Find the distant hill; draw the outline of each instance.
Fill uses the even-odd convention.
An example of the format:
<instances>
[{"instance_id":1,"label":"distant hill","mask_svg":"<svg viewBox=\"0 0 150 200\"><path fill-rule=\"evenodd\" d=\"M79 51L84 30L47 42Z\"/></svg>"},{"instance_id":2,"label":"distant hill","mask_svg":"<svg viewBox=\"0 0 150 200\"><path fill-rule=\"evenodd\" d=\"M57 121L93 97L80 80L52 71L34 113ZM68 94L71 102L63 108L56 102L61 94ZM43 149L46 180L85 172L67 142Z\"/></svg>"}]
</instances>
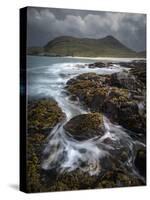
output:
<instances>
[{"instance_id":1,"label":"distant hill","mask_svg":"<svg viewBox=\"0 0 150 200\"><path fill-rule=\"evenodd\" d=\"M137 52L138 56L141 57L146 57L146 51L140 51L142 52Z\"/></svg>"},{"instance_id":2,"label":"distant hill","mask_svg":"<svg viewBox=\"0 0 150 200\"><path fill-rule=\"evenodd\" d=\"M130 49L123 44L118 40L112 36L107 36L103 38L99 39L79 38L77 38L69 36L62 36L54 39L49 42L42 48L36 48L38 47L28 49L28 54L32 55L36 55L57 56L69 56L90 57L142 57L146 55L142 52L138 53Z\"/></svg>"}]
</instances>

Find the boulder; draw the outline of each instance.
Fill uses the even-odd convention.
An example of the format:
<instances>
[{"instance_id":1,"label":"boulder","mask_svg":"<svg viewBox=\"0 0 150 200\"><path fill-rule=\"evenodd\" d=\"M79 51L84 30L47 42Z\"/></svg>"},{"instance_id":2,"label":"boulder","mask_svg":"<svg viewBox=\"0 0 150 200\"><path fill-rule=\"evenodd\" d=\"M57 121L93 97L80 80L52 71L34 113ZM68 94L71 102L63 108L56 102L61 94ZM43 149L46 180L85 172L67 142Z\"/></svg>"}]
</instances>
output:
<instances>
[{"instance_id":1,"label":"boulder","mask_svg":"<svg viewBox=\"0 0 150 200\"><path fill-rule=\"evenodd\" d=\"M127 71L122 71L124 72L115 73L110 76L110 86L114 86L115 87L128 89L129 91L133 91L133 90L137 92L137 94L142 94L143 84L143 83L135 78L136 77L131 74L131 73Z\"/></svg>"},{"instance_id":2,"label":"boulder","mask_svg":"<svg viewBox=\"0 0 150 200\"><path fill-rule=\"evenodd\" d=\"M44 99L32 100L28 102L28 134L31 134L36 132L40 133L39 132L47 134L49 134L49 131L60 121L64 118L64 115L60 109L55 101L51 99L46 98Z\"/></svg>"},{"instance_id":3,"label":"boulder","mask_svg":"<svg viewBox=\"0 0 150 200\"><path fill-rule=\"evenodd\" d=\"M104 133L103 116L102 114L98 113L92 113L88 114L85 114L79 115L71 119L64 127L65 131L69 134L74 138L81 141L84 140L86 140L92 138L96 136L102 136Z\"/></svg>"},{"instance_id":4,"label":"boulder","mask_svg":"<svg viewBox=\"0 0 150 200\"><path fill-rule=\"evenodd\" d=\"M107 66L106 63L100 62L94 62L96 63L89 64L88 67L91 68L103 68Z\"/></svg>"}]
</instances>

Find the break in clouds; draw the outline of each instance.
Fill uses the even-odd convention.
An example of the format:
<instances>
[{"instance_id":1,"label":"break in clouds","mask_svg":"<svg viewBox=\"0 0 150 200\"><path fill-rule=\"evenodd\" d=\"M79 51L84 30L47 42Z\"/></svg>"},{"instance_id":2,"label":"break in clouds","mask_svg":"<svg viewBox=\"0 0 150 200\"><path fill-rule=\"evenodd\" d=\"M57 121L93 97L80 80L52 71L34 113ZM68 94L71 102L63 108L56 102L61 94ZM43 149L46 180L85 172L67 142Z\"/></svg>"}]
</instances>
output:
<instances>
[{"instance_id":1,"label":"break in clouds","mask_svg":"<svg viewBox=\"0 0 150 200\"><path fill-rule=\"evenodd\" d=\"M56 37L64 35L67 36L71 36L85 38L85 37L90 38L101 38L106 36L111 35L118 39L123 43L130 48L134 50L139 51L145 50L146 46L146 15L142 14L134 14L111 12L84 11L78 10L57 9L37 8L28 8L28 46L43 46L49 41Z\"/></svg>"}]
</instances>

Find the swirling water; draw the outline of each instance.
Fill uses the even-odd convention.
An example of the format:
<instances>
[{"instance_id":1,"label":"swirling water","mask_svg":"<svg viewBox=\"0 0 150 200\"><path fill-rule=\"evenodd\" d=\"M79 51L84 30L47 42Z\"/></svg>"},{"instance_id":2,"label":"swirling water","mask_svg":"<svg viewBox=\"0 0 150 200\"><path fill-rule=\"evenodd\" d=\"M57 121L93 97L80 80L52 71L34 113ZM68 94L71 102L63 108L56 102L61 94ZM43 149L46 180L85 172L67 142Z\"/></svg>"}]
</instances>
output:
<instances>
[{"instance_id":1,"label":"swirling water","mask_svg":"<svg viewBox=\"0 0 150 200\"><path fill-rule=\"evenodd\" d=\"M115 64L108 68L88 68L88 63L93 63L94 60L79 59L71 58L56 58L44 57L28 56L28 85L27 89L29 98L51 97L55 99L59 106L66 115L66 119L62 122L57 124L50 133L47 139L47 144L43 152L44 158L42 165L42 169L49 170L55 168L59 172L68 171L72 171L76 169L79 169L87 172L91 175L97 175L106 169L104 162L109 163L112 157L116 157L124 167L136 176L140 177L142 179L136 170L134 166L135 152L142 146L144 146L144 144L138 141L132 139L128 133L128 130L126 130L122 127L118 125L112 124L106 116L103 117L104 124L105 128L105 132L104 136L100 137L95 137L91 139L84 141L78 141L74 139L69 135L65 133L65 131L63 127L71 118L80 114L88 113L89 111L82 107L79 102L72 102L69 98L65 89L66 84L68 80L79 75L80 74L90 72L94 72L98 74L110 74L124 70L125 69L118 64ZM127 159L124 161L121 160L121 153L125 150L127 154ZM110 139L111 143L105 143L106 139Z\"/></svg>"}]
</instances>

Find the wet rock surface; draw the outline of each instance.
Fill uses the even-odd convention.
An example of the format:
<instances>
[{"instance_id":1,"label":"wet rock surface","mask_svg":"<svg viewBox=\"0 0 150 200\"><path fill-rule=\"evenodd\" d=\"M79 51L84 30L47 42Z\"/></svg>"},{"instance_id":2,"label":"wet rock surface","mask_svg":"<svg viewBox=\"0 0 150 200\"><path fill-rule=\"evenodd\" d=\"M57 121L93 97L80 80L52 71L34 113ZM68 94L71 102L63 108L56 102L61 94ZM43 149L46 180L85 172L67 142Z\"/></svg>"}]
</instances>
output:
<instances>
[{"instance_id":1,"label":"wet rock surface","mask_svg":"<svg viewBox=\"0 0 150 200\"><path fill-rule=\"evenodd\" d=\"M96 136L102 136L104 133L103 116L102 114L98 113L89 113L91 114L87 114L79 115L71 119L64 127L64 129L76 139L79 140L84 140L92 138Z\"/></svg>"},{"instance_id":2,"label":"wet rock surface","mask_svg":"<svg viewBox=\"0 0 150 200\"><path fill-rule=\"evenodd\" d=\"M33 134L35 132L41 132L47 135L48 135L50 131L58 122L62 120L64 116L61 110L58 106L56 102L52 99L48 99L44 98L46 99L33 100L29 101L28 106L28 132L29 134Z\"/></svg>"},{"instance_id":3,"label":"wet rock surface","mask_svg":"<svg viewBox=\"0 0 150 200\"><path fill-rule=\"evenodd\" d=\"M145 82L144 78L146 75L142 75L142 80L138 78L140 73L145 74L144 69L137 63L133 62L134 67L129 72L128 70L110 75L98 75L95 73L88 73L80 75L75 79L71 79L67 84L67 89L70 93L74 95L86 106L92 111L97 112L102 112L107 116L113 121L132 131L143 133L145 134L146 128L145 121L145 110L146 104L145 99ZM125 64L131 67L131 63Z\"/></svg>"},{"instance_id":4,"label":"wet rock surface","mask_svg":"<svg viewBox=\"0 0 150 200\"><path fill-rule=\"evenodd\" d=\"M90 69L91 68L102 68L107 67L107 63L101 62L96 62L88 65Z\"/></svg>"},{"instance_id":5,"label":"wet rock surface","mask_svg":"<svg viewBox=\"0 0 150 200\"><path fill-rule=\"evenodd\" d=\"M119 163L115 160L104 159L100 164L102 170L100 174L98 175L89 175L89 173L85 172L84 171L82 167L73 171L69 172L65 172L65 171L58 175L58 173L53 171L44 171L43 179L43 183L47 185L48 192L49 191L56 191L69 190L90 189L103 188L124 187L143 185L144 185L144 182L138 178L134 176L128 171L122 168ZM98 167L96 166L90 166L93 167Z\"/></svg>"},{"instance_id":6,"label":"wet rock surface","mask_svg":"<svg viewBox=\"0 0 150 200\"><path fill-rule=\"evenodd\" d=\"M61 109L60 109L55 101L51 99L39 99L37 100L30 100L28 103L28 121L27 142L27 191L30 192L37 192L42 191L41 177L42 177L41 173L40 173L42 158L42 152L44 144L47 142L46 139L52 128L59 122L64 119L64 113L62 113Z\"/></svg>"}]
</instances>

